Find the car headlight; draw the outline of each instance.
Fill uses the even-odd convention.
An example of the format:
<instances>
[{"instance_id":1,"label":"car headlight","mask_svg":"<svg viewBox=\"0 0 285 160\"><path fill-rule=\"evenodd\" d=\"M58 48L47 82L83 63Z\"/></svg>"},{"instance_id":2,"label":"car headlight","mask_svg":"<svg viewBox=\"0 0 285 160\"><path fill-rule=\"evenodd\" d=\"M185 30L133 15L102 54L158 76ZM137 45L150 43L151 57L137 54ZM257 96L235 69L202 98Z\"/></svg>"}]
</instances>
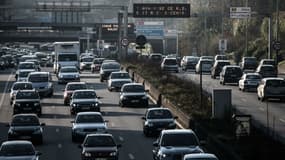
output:
<instances>
[{"instance_id":1,"label":"car headlight","mask_svg":"<svg viewBox=\"0 0 285 160\"><path fill-rule=\"evenodd\" d=\"M73 107L77 107L79 105L74 103L72 105Z\"/></svg>"},{"instance_id":2,"label":"car headlight","mask_svg":"<svg viewBox=\"0 0 285 160\"><path fill-rule=\"evenodd\" d=\"M98 102L91 104L92 107L98 107L99 106Z\"/></svg>"},{"instance_id":3,"label":"car headlight","mask_svg":"<svg viewBox=\"0 0 285 160\"><path fill-rule=\"evenodd\" d=\"M41 128L37 128L34 132L34 134L37 134L42 132Z\"/></svg>"},{"instance_id":4,"label":"car headlight","mask_svg":"<svg viewBox=\"0 0 285 160\"><path fill-rule=\"evenodd\" d=\"M112 152L111 151L110 156L116 156L117 154L117 152Z\"/></svg>"},{"instance_id":5,"label":"car headlight","mask_svg":"<svg viewBox=\"0 0 285 160\"><path fill-rule=\"evenodd\" d=\"M165 154L165 153L161 155L164 159L165 158L171 156L170 154Z\"/></svg>"},{"instance_id":6,"label":"car headlight","mask_svg":"<svg viewBox=\"0 0 285 160\"><path fill-rule=\"evenodd\" d=\"M155 125L151 122L146 121L146 125L150 127L153 127Z\"/></svg>"},{"instance_id":7,"label":"car headlight","mask_svg":"<svg viewBox=\"0 0 285 160\"><path fill-rule=\"evenodd\" d=\"M122 98L120 99L126 100L128 98L126 96L122 96Z\"/></svg>"},{"instance_id":8,"label":"car headlight","mask_svg":"<svg viewBox=\"0 0 285 160\"><path fill-rule=\"evenodd\" d=\"M141 98L143 99L148 99L148 95L147 97L146 95Z\"/></svg>"},{"instance_id":9,"label":"car headlight","mask_svg":"<svg viewBox=\"0 0 285 160\"><path fill-rule=\"evenodd\" d=\"M79 78L79 75L77 74L74 76L77 78Z\"/></svg>"},{"instance_id":10,"label":"car headlight","mask_svg":"<svg viewBox=\"0 0 285 160\"><path fill-rule=\"evenodd\" d=\"M13 129L9 129L8 134L14 134L15 133Z\"/></svg>"},{"instance_id":11,"label":"car headlight","mask_svg":"<svg viewBox=\"0 0 285 160\"><path fill-rule=\"evenodd\" d=\"M91 153L87 152L85 152L84 155L86 157L91 157Z\"/></svg>"},{"instance_id":12,"label":"car headlight","mask_svg":"<svg viewBox=\"0 0 285 160\"><path fill-rule=\"evenodd\" d=\"M15 103L15 106L20 106L20 104L19 103Z\"/></svg>"},{"instance_id":13,"label":"car headlight","mask_svg":"<svg viewBox=\"0 0 285 160\"><path fill-rule=\"evenodd\" d=\"M41 104L37 102L33 104L35 105L33 106L39 106Z\"/></svg>"},{"instance_id":14,"label":"car headlight","mask_svg":"<svg viewBox=\"0 0 285 160\"><path fill-rule=\"evenodd\" d=\"M63 75L59 74L59 78L63 78Z\"/></svg>"},{"instance_id":15,"label":"car headlight","mask_svg":"<svg viewBox=\"0 0 285 160\"><path fill-rule=\"evenodd\" d=\"M176 126L176 123L175 122L171 122L171 124L170 122L168 126L171 127Z\"/></svg>"}]
</instances>

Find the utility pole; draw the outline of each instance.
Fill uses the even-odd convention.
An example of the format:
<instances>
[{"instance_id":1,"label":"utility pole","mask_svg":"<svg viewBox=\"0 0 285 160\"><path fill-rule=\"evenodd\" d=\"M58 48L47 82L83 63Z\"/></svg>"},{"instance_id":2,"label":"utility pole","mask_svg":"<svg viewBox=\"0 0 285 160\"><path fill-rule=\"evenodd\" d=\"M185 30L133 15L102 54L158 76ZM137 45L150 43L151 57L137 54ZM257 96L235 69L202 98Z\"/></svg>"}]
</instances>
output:
<instances>
[{"instance_id":1,"label":"utility pole","mask_svg":"<svg viewBox=\"0 0 285 160\"><path fill-rule=\"evenodd\" d=\"M246 18L246 45L245 43L246 47L245 45L246 52L246 56L248 53L248 18ZM248 7L248 0L246 0L246 7Z\"/></svg>"},{"instance_id":2,"label":"utility pole","mask_svg":"<svg viewBox=\"0 0 285 160\"><path fill-rule=\"evenodd\" d=\"M280 41L279 40L279 0L276 0L276 15L277 13L276 18L276 42ZM279 50L277 49L275 49L276 53L276 58L275 56L276 60L276 64L278 64L278 56L279 52L278 54Z\"/></svg>"}]
</instances>

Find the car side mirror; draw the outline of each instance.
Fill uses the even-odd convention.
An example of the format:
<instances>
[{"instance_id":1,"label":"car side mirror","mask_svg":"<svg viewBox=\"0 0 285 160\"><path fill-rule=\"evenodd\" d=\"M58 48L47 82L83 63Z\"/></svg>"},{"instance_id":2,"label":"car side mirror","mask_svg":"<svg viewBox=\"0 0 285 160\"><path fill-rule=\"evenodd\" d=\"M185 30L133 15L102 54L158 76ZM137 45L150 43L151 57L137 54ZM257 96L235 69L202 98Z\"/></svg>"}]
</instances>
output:
<instances>
[{"instance_id":1,"label":"car side mirror","mask_svg":"<svg viewBox=\"0 0 285 160\"><path fill-rule=\"evenodd\" d=\"M104 120L105 124L106 123L110 122L108 120Z\"/></svg>"},{"instance_id":2,"label":"car side mirror","mask_svg":"<svg viewBox=\"0 0 285 160\"><path fill-rule=\"evenodd\" d=\"M97 99L102 99L102 97L98 96L97 95Z\"/></svg>"},{"instance_id":3,"label":"car side mirror","mask_svg":"<svg viewBox=\"0 0 285 160\"><path fill-rule=\"evenodd\" d=\"M149 92L148 88L146 91L145 89L145 92Z\"/></svg>"},{"instance_id":4,"label":"car side mirror","mask_svg":"<svg viewBox=\"0 0 285 160\"><path fill-rule=\"evenodd\" d=\"M158 147L158 142L156 140L154 143L153 141L153 146L156 147Z\"/></svg>"},{"instance_id":5,"label":"car side mirror","mask_svg":"<svg viewBox=\"0 0 285 160\"><path fill-rule=\"evenodd\" d=\"M36 150L36 155L39 156L43 155L42 154L41 152L37 151Z\"/></svg>"},{"instance_id":6,"label":"car side mirror","mask_svg":"<svg viewBox=\"0 0 285 160\"><path fill-rule=\"evenodd\" d=\"M46 124L45 123L41 123L41 126L45 126Z\"/></svg>"},{"instance_id":7,"label":"car side mirror","mask_svg":"<svg viewBox=\"0 0 285 160\"><path fill-rule=\"evenodd\" d=\"M201 140L200 143L201 146L204 146L208 143L204 140Z\"/></svg>"},{"instance_id":8,"label":"car side mirror","mask_svg":"<svg viewBox=\"0 0 285 160\"><path fill-rule=\"evenodd\" d=\"M142 120L146 120L146 117L141 117Z\"/></svg>"},{"instance_id":9,"label":"car side mirror","mask_svg":"<svg viewBox=\"0 0 285 160\"><path fill-rule=\"evenodd\" d=\"M76 121L73 120L69 122L73 123Z\"/></svg>"},{"instance_id":10,"label":"car side mirror","mask_svg":"<svg viewBox=\"0 0 285 160\"><path fill-rule=\"evenodd\" d=\"M77 146L79 147L77 148L82 149L83 148L81 144Z\"/></svg>"},{"instance_id":11,"label":"car side mirror","mask_svg":"<svg viewBox=\"0 0 285 160\"><path fill-rule=\"evenodd\" d=\"M178 119L178 116L174 116L174 119Z\"/></svg>"}]
</instances>

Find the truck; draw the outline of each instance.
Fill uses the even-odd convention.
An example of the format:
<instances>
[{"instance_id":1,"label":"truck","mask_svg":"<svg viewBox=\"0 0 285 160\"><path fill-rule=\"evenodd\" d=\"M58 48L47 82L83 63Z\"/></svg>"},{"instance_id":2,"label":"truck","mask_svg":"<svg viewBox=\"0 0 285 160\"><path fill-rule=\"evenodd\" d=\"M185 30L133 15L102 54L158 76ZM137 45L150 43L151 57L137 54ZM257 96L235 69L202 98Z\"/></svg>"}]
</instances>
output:
<instances>
[{"instance_id":1,"label":"truck","mask_svg":"<svg viewBox=\"0 0 285 160\"><path fill-rule=\"evenodd\" d=\"M58 73L60 68L64 66L75 66L79 69L80 45L79 41L71 41L69 42L54 42L54 64L53 69L54 73Z\"/></svg>"}]
</instances>

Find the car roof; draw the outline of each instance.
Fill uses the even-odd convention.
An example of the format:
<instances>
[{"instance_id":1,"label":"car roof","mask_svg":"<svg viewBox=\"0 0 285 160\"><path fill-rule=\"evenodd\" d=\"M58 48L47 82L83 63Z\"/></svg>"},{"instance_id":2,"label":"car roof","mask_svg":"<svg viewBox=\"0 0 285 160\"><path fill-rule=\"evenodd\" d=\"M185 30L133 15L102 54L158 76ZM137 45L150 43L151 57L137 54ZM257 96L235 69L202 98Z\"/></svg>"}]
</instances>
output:
<instances>
[{"instance_id":1,"label":"car roof","mask_svg":"<svg viewBox=\"0 0 285 160\"><path fill-rule=\"evenodd\" d=\"M187 133L194 134L194 131L190 129L166 129L168 130L164 130L160 133L165 134L177 134L175 133L181 134L179 133L183 134L181 133Z\"/></svg>"},{"instance_id":2,"label":"car roof","mask_svg":"<svg viewBox=\"0 0 285 160\"><path fill-rule=\"evenodd\" d=\"M118 73L129 73L125 71L118 71L116 72L111 72L111 74Z\"/></svg>"},{"instance_id":3,"label":"car roof","mask_svg":"<svg viewBox=\"0 0 285 160\"><path fill-rule=\"evenodd\" d=\"M273 67L276 68L272 65L268 64L264 64L259 67Z\"/></svg>"},{"instance_id":4,"label":"car roof","mask_svg":"<svg viewBox=\"0 0 285 160\"><path fill-rule=\"evenodd\" d=\"M93 89L82 89L80 90L76 90L73 92L97 92Z\"/></svg>"},{"instance_id":5,"label":"car roof","mask_svg":"<svg viewBox=\"0 0 285 160\"><path fill-rule=\"evenodd\" d=\"M227 68L242 68L240 66L236 65L227 65L223 67Z\"/></svg>"},{"instance_id":6,"label":"car roof","mask_svg":"<svg viewBox=\"0 0 285 160\"><path fill-rule=\"evenodd\" d=\"M133 85L137 85L144 86L140 83L137 83L133 82L135 83L127 83L122 86L126 86Z\"/></svg>"},{"instance_id":7,"label":"car roof","mask_svg":"<svg viewBox=\"0 0 285 160\"><path fill-rule=\"evenodd\" d=\"M30 75L43 74L51 74L48 72L31 72Z\"/></svg>"},{"instance_id":8,"label":"car roof","mask_svg":"<svg viewBox=\"0 0 285 160\"><path fill-rule=\"evenodd\" d=\"M217 158L214 154L206 153L190 153L192 154L187 154L183 157L186 158Z\"/></svg>"},{"instance_id":9,"label":"car roof","mask_svg":"<svg viewBox=\"0 0 285 160\"><path fill-rule=\"evenodd\" d=\"M271 80L280 80L284 81L284 78L276 77L266 77L268 78L264 78L262 79L266 81Z\"/></svg>"},{"instance_id":10,"label":"car roof","mask_svg":"<svg viewBox=\"0 0 285 160\"><path fill-rule=\"evenodd\" d=\"M13 140L11 141L6 141L1 144L4 145L9 145L22 144L27 144L31 145L33 144L29 141L25 140Z\"/></svg>"},{"instance_id":11,"label":"car roof","mask_svg":"<svg viewBox=\"0 0 285 160\"><path fill-rule=\"evenodd\" d=\"M18 64L36 64L33 62L29 61L27 62L26 60L25 62L21 62Z\"/></svg>"},{"instance_id":12,"label":"car roof","mask_svg":"<svg viewBox=\"0 0 285 160\"><path fill-rule=\"evenodd\" d=\"M101 115L101 116L103 115L99 112L81 112L77 113L77 116L82 115Z\"/></svg>"},{"instance_id":13,"label":"car roof","mask_svg":"<svg viewBox=\"0 0 285 160\"><path fill-rule=\"evenodd\" d=\"M87 134L86 138L87 137L93 136L91 137L96 136L106 136L113 137L113 135L108 133L90 133L92 134Z\"/></svg>"},{"instance_id":14,"label":"car roof","mask_svg":"<svg viewBox=\"0 0 285 160\"><path fill-rule=\"evenodd\" d=\"M231 62L228 60L216 60L217 64L219 62Z\"/></svg>"},{"instance_id":15,"label":"car roof","mask_svg":"<svg viewBox=\"0 0 285 160\"><path fill-rule=\"evenodd\" d=\"M88 84L85 82L69 82L65 85L69 85L82 84Z\"/></svg>"},{"instance_id":16,"label":"car roof","mask_svg":"<svg viewBox=\"0 0 285 160\"><path fill-rule=\"evenodd\" d=\"M77 67L75 66L62 66L61 69L64 68L76 68L77 70Z\"/></svg>"},{"instance_id":17,"label":"car roof","mask_svg":"<svg viewBox=\"0 0 285 160\"><path fill-rule=\"evenodd\" d=\"M176 61L178 59L171 57L167 57L163 59L166 60L175 60Z\"/></svg>"},{"instance_id":18,"label":"car roof","mask_svg":"<svg viewBox=\"0 0 285 160\"><path fill-rule=\"evenodd\" d=\"M22 82L24 81L17 81L13 83L13 85L18 84L33 84L30 82L26 81Z\"/></svg>"},{"instance_id":19,"label":"car roof","mask_svg":"<svg viewBox=\"0 0 285 160\"><path fill-rule=\"evenodd\" d=\"M147 109L147 111L160 110L166 110L170 111L171 110L167 108L155 107L156 108L151 108Z\"/></svg>"},{"instance_id":20,"label":"car roof","mask_svg":"<svg viewBox=\"0 0 285 160\"><path fill-rule=\"evenodd\" d=\"M33 116L38 118L38 116L34 113L20 113L22 114L17 114L13 115L13 119L14 117L23 116Z\"/></svg>"}]
</instances>

